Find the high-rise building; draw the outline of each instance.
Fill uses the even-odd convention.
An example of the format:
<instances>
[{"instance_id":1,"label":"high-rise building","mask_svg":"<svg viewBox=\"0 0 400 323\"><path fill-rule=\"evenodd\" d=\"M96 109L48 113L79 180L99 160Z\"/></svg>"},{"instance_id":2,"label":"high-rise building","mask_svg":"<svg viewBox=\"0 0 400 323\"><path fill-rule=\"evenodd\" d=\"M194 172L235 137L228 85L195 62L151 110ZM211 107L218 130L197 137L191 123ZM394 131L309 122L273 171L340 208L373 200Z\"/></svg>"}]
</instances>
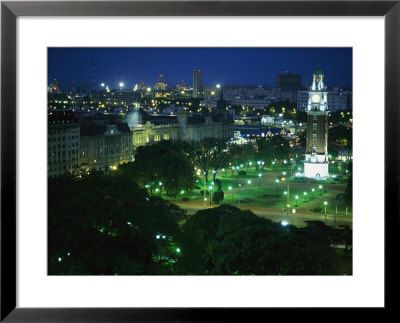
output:
<instances>
[{"instance_id":1,"label":"high-rise building","mask_svg":"<svg viewBox=\"0 0 400 323\"><path fill-rule=\"evenodd\" d=\"M313 82L311 87L309 90L309 97L307 109L307 127L306 146L304 166L304 175L305 177L314 179L325 178L329 176L329 166L327 145L328 131L328 109L327 88L324 83L324 75L322 70L319 67L313 74Z\"/></svg>"},{"instance_id":2,"label":"high-rise building","mask_svg":"<svg viewBox=\"0 0 400 323\"><path fill-rule=\"evenodd\" d=\"M202 71L200 70L194 70L193 73L193 98L203 98L203 84Z\"/></svg>"},{"instance_id":3,"label":"high-rise building","mask_svg":"<svg viewBox=\"0 0 400 323\"><path fill-rule=\"evenodd\" d=\"M295 92L301 89L302 88L301 79L301 75L299 74L295 74L288 72L284 74L277 74L276 77L276 88L280 88L282 92L283 90L284 92L288 91L295 91Z\"/></svg>"}]
</instances>

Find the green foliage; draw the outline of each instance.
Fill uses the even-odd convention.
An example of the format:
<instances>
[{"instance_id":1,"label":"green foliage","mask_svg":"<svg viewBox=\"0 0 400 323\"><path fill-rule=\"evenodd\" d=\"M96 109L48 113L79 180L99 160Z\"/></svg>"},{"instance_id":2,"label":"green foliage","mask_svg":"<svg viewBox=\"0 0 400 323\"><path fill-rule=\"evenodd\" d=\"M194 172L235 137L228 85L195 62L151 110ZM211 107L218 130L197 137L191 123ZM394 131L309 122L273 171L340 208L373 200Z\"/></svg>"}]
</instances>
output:
<instances>
[{"instance_id":1,"label":"green foliage","mask_svg":"<svg viewBox=\"0 0 400 323\"><path fill-rule=\"evenodd\" d=\"M190 156L194 164L204 172L206 172L206 179L208 182L208 173L211 171L215 171L213 174L213 180L215 181L216 176L219 170L227 166L230 158L227 148L227 143L225 140L216 138L203 138L200 142L194 143L193 142Z\"/></svg>"},{"instance_id":2,"label":"green foliage","mask_svg":"<svg viewBox=\"0 0 400 323\"><path fill-rule=\"evenodd\" d=\"M257 216L249 210L243 211L233 206L223 204L219 207L201 210L188 219L185 212L178 207L156 196L150 196L146 190L139 187L127 173L131 167L108 176L96 171L80 178L67 176L49 180L48 204L48 271L50 275L167 275L171 274L188 275L317 275L338 273L332 264L332 252L331 243L346 243L345 256L351 256L352 233L350 228L334 229L319 221L309 221L305 228L297 228L291 225L285 226ZM219 203L223 197L220 182L216 181L215 202Z\"/></svg>"},{"instance_id":3,"label":"green foliage","mask_svg":"<svg viewBox=\"0 0 400 323\"><path fill-rule=\"evenodd\" d=\"M273 147L274 157L275 158L279 160L282 160L288 158L288 157L291 152L291 150L289 142L284 136L280 135L274 135L270 140L271 143Z\"/></svg>"},{"instance_id":4,"label":"green foliage","mask_svg":"<svg viewBox=\"0 0 400 323\"><path fill-rule=\"evenodd\" d=\"M257 159L259 159L263 161L267 167L270 166L274 158L274 147L270 140L267 140L263 138L261 138L256 141L258 154L257 152Z\"/></svg>"},{"instance_id":5,"label":"green foliage","mask_svg":"<svg viewBox=\"0 0 400 323\"><path fill-rule=\"evenodd\" d=\"M48 202L48 250L49 274L92 275L116 275L151 274L159 272L159 266L156 266L153 257L158 254L159 250L154 237L159 231L170 237L178 235L178 222L185 218L185 213L177 207L157 197L150 197L145 190L138 187L129 177L118 174L111 176L105 176L99 173L92 173L78 180L68 176L55 179L49 179Z\"/></svg>"},{"instance_id":6,"label":"green foliage","mask_svg":"<svg viewBox=\"0 0 400 323\"><path fill-rule=\"evenodd\" d=\"M343 197L345 204L351 207L352 205L352 196L353 194L352 189L352 185L353 179L352 174L348 180Z\"/></svg>"},{"instance_id":7,"label":"green foliage","mask_svg":"<svg viewBox=\"0 0 400 323\"><path fill-rule=\"evenodd\" d=\"M342 149L347 151L350 152L352 151L352 128L345 126L341 125L330 128L328 131L328 149L329 153L334 155L337 156L338 149Z\"/></svg>"},{"instance_id":8,"label":"green foliage","mask_svg":"<svg viewBox=\"0 0 400 323\"><path fill-rule=\"evenodd\" d=\"M256 155L255 152L254 145L251 143L247 144L241 145L235 145L230 147L230 160L233 165L237 165L244 164L250 160L254 160Z\"/></svg>"},{"instance_id":9,"label":"green foliage","mask_svg":"<svg viewBox=\"0 0 400 323\"><path fill-rule=\"evenodd\" d=\"M307 131L306 129L300 134L299 139L299 143L301 147L305 149L306 147L306 143Z\"/></svg>"},{"instance_id":10,"label":"green foliage","mask_svg":"<svg viewBox=\"0 0 400 323\"><path fill-rule=\"evenodd\" d=\"M198 211L183 226L183 239L181 243L184 247L185 252L178 264L177 273L187 273L211 275L305 275L322 274L330 271L331 265L330 260L331 250L328 245L319 243L309 238L307 233L299 231L293 226L282 227L279 223L275 223L269 220L258 217L250 211L242 211L234 206L222 205L216 208Z\"/></svg>"},{"instance_id":11,"label":"green foliage","mask_svg":"<svg viewBox=\"0 0 400 323\"><path fill-rule=\"evenodd\" d=\"M148 145L139 147L133 163L121 165L120 171L124 174L139 182L141 186L150 185L151 191L155 184L159 182L163 183L162 187L166 190L167 194L171 196L177 196L181 190L192 190L195 182L194 171L192 164L184 151L187 148L180 143L176 143L165 141L152 145Z\"/></svg>"},{"instance_id":12,"label":"green foliage","mask_svg":"<svg viewBox=\"0 0 400 323\"><path fill-rule=\"evenodd\" d=\"M214 192L212 199L212 201L216 203L221 203L219 202L223 201L224 197L224 192L221 190L217 190L219 191Z\"/></svg>"}]
</instances>

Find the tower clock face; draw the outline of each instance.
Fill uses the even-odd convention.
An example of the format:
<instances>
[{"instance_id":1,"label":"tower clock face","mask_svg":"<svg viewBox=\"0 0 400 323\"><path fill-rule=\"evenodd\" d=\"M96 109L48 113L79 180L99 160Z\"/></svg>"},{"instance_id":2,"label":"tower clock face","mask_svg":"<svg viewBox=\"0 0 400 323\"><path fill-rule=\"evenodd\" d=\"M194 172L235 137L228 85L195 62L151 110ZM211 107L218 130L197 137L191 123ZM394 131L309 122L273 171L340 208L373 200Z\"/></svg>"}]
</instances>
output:
<instances>
[{"instance_id":1,"label":"tower clock face","mask_svg":"<svg viewBox=\"0 0 400 323\"><path fill-rule=\"evenodd\" d=\"M318 94L314 94L312 97L312 102L315 103L319 103L320 101L320 96Z\"/></svg>"}]
</instances>

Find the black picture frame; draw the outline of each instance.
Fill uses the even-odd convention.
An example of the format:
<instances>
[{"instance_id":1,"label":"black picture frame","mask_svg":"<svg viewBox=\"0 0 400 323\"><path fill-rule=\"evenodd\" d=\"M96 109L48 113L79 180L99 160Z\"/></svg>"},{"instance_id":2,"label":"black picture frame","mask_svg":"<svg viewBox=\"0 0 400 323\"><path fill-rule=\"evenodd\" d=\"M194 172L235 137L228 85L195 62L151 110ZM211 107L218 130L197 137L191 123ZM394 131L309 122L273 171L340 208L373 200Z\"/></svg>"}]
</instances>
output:
<instances>
[{"instance_id":1,"label":"black picture frame","mask_svg":"<svg viewBox=\"0 0 400 323\"><path fill-rule=\"evenodd\" d=\"M238 309L216 308L212 309L178 308L119 308L60 308L56 309L42 308L16 308L16 301L16 212L17 208L16 137L17 132L16 117L16 19L20 16L384 16L385 24L385 180L385 310L395 307L395 296L389 296L398 283L398 273L390 275L390 257L397 257L396 242L389 242L389 237L395 237L399 231L398 203L399 199L399 139L400 81L400 1L367 1L265 1L104 1L100 2L18 1L2 1L1 6L1 286L1 321L8 322L95 322L190 321L231 321L243 321L242 314L256 317L262 309ZM252 321L249 316L245 321Z\"/></svg>"}]
</instances>

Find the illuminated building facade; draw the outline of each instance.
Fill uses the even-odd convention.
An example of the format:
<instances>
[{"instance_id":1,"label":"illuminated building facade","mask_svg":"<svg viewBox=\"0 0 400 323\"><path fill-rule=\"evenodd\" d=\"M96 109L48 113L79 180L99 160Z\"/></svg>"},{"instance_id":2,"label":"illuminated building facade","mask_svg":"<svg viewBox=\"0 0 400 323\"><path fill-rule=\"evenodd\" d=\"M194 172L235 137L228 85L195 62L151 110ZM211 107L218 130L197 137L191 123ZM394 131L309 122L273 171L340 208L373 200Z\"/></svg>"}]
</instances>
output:
<instances>
[{"instance_id":1,"label":"illuminated building facade","mask_svg":"<svg viewBox=\"0 0 400 323\"><path fill-rule=\"evenodd\" d=\"M86 170L93 169L107 171L115 169L120 164L131 162L133 161L132 134L127 124L123 122L114 122L106 118L102 120L90 120L87 122L82 122L80 135L80 167L88 169Z\"/></svg>"},{"instance_id":2,"label":"illuminated building facade","mask_svg":"<svg viewBox=\"0 0 400 323\"><path fill-rule=\"evenodd\" d=\"M80 127L78 121L72 111L65 110L67 111L52 111L48 112L48 176L52 177L65 174L65 173L72 172L74 168L78 167L80 151Z\"/></svg>"},{"instance_id":3,"label":"illuminated building facade","mask_svg":"<svg viewBox=\"0 0 400 323\"><path fill-rule=\"evenodd\" d=\"M324 83L324 75L322 70L318 68L313 75L313 82L309 92L309 97L307 109L307 127L306 148L304 166L304 176L308 178L319 179L325 178L329 176L328 166L329 166L327 146L328 130L328 110L327 89Z\"/></svg>"},{"instance_id":4,"label":"illuminated building facade","mask_svg":"<svg viewBox=\"0 0 400 323\"><path fill-rule=\"evenodd\" d=\"M132 142L134 147L142 146L147 144L165 140L179 140L191 142L197 142L205 138L219 138L229 140L234 137L234 127L233 118L226 113L200 114L192 114L187 111L178 111L176 115L168 115L164 114L150 115L140 109L135 109L126 115L125 120L132 132Z\"/></svg>"}]
</instances>

